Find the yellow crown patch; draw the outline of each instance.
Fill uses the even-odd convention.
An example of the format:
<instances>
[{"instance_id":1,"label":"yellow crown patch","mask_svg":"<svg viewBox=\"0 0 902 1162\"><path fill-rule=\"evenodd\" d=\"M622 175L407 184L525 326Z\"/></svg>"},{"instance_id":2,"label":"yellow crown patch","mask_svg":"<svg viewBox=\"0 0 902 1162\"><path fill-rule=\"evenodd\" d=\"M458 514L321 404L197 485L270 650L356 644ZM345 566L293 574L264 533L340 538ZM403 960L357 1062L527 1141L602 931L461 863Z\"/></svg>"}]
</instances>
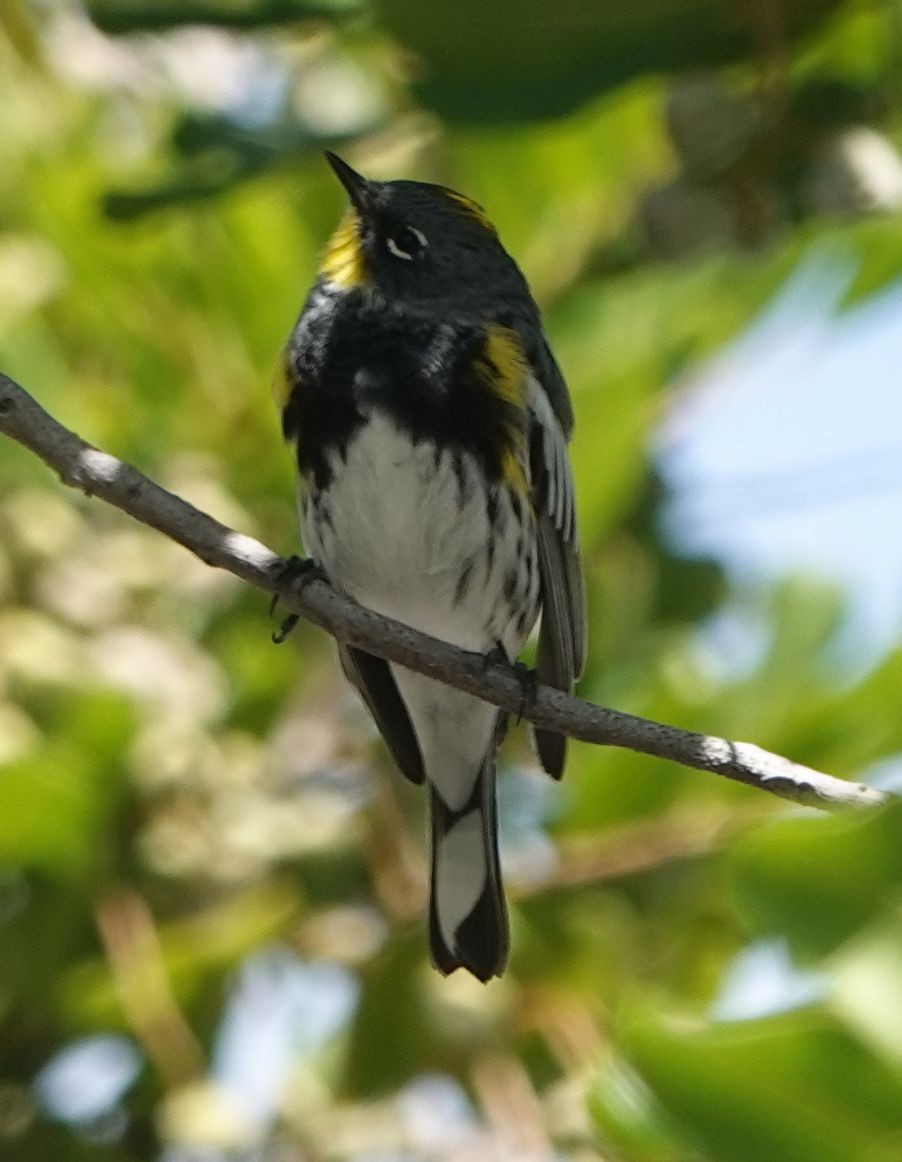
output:
<instances>
[{"instance_id":1,"label":"yellow crown patch","mask_svg":"<svg viewBox=\"0 0 902 1162\"><path fill-rule=\"evenodd\" d=\"M466 196L455 191L445 188L444 191L447 197L457 205L466 215L479 223L485 230L493 235L497 233L495 228L485 211L478 203Z\"/></svg>"}]
</instances>

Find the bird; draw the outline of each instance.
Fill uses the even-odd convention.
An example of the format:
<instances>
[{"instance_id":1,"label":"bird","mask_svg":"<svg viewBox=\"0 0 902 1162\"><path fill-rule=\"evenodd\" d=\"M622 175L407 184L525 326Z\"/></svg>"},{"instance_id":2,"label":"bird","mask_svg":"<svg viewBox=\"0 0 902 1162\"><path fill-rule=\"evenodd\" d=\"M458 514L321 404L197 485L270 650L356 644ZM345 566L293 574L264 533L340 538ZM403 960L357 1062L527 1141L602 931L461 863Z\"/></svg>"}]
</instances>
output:
<instances>
[{"instance_id":1,"label":"bird","mask_svg":"<svg viewBox=\"0 0 902 1162\"><path fill-rule=\"evenodd\" d=\"M496 228L478 202L441 184L367 179L331 151L325 158L349 197L346 212L326 245L318 274L283 351L276 391L283 432L295 460L301 537L309 561L333 586L365 607L462 648L515 662L541 613L535 678L568 692L583 670L586 650L586 610L568 442L574 422L570 398L526 279L499 239ZM428 790L430 869L428 919L432 962L443 975L462 968L484 983L503 973L509 956L509 925L499 863L496 800L496 752L508 726L506 713L475 697L344 643L337 644L341 668L364 701L400 773ZM556 779L564 772L566 737L547 730L533 732L540 765Z\"/></svg>"}]
</instances>

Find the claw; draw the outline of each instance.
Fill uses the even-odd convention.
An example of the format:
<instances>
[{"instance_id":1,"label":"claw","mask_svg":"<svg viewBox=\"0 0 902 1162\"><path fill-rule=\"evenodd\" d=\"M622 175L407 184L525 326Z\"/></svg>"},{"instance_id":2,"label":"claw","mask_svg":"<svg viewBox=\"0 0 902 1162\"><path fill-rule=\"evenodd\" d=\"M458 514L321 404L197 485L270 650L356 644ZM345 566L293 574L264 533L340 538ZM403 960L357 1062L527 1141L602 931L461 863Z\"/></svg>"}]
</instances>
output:
<instances>
[{"instance_id":1,"label":"claw","mask_svg":"<svg viewBox=\"0 0 902 1162\"><path fill-rule=\"evenodd\" d=\"M283 587L291 587L300 590L306 582L316 577L321 577L322 573L317 564L310 558L303 559L293 554L284 563L276 577L276 583ZM301 618L298 614L290 613L283 620L278 630L272 632L271 639L274 644L283 644ZM273 595L268 616L273 617L279 602L279 592Z\"/></svg>"},{"instance_id":2,"label":"claw","mask_svg":"<svg viewBox=\"0 0 902 1162\"><path fill-rule=\"evenodd\" d=\"M537 669L527 666L524 662L516 661L513 666L520 684L521 699L517 714L517 726L522 721L524 710L534 704L539 685L539 678Z\"/></svg>"},{"instance_id":3,"label":"claw","mask_svg":"<svg viewBox=\"0 0 902 1162\"><path fill-rule=\"evenodd\" d=\"M291 613L282 620L279 629L272 632L271 637L273 644L279 645L283 643L294 629L300 619L299 615Z\"/></svg>"},{"instance_id":4,"label":"claw","mask_svg":"<svg viewBox=\"0 0 902 1162\"><path fill-rule=\"evenodd\" d=\"M511 660L500 639L492 648L483 655L483 664L486 671L493 665L501 665L513 668L520 684L521 698L517 716L518 726L522 719L525 708L533 704L535 699L539 684L538 674L537 670L528 666L523 662Z\"/></svg>"},{"instance_id":5,"label":"claw","mask_svg":"<svg viewBox=\"0 0 902 1162\"><path fill-rule=\"evenodd\" d=\"M501 641L499 640L495 642L494 646L483 655L483 668L486 672L492 665L498 665L509 666L511 661Z\"/></svg>"}]
</instances>

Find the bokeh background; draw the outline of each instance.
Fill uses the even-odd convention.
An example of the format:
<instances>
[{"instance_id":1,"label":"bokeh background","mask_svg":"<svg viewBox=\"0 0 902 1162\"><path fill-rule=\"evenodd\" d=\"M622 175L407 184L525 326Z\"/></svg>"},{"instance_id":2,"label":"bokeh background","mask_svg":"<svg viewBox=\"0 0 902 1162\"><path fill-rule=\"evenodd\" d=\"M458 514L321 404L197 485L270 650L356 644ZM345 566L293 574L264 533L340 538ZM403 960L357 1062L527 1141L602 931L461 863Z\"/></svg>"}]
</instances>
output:
<instances>
[{"instance_id":1,"label":"bokeh background","mask_svg":"<svg viewBox=\"0 0 902 1162\"><path fill-rule=\"evenodd\" d=\"M63 422L222 519L287 554L297 548L291 471L270 398L271 373L344 198L319 153L333 147L369 175L445 181L483 202L531 280L573 392L578 428L573 450L590 597L591 653L582 695L638 714L755 743L825 770L891 788L902 785L902 390L902 5L887 0L141 0L6 0L0 7L0 363ZM489 986L434 974L425 955L422 800L390 767L363 711L339 679L328 639L309 626L274 648L265 599L118 513L63 489L33 457L7 440L0 445L0 1154L4 1159L130 1162L387 1162L575 1159L579 1162L897 1162L902 1156L902 808L828 818L702 774L625 752L576 745L561 786L539 777L522 730L506 747L501 784L502 850L512 904L513 956L507 976Z\"/></svg>"}]
</instances>

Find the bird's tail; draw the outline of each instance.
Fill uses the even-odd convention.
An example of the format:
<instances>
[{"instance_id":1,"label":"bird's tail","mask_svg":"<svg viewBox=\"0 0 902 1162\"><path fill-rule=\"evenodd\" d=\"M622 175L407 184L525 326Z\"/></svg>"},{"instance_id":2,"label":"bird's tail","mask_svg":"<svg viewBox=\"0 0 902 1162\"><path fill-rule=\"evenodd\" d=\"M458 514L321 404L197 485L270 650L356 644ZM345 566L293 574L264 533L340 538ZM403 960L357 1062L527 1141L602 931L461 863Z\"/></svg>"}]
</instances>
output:
<instances>
[{"instance_id":1,"label":"bird's tail","mask_svg":"<svg viewBox=\"0 0 902 1162\"><path fill-rule=\"evenodd\" d=\"M449 808L434 787L430 786L431 844L430 938L432 958L437 968L446 975L461 966L483 982L501 974L507 962L509 946L508 922L499 866L495 793L495 745L490 749L477 778L469 801L459 810Z\"/></svg>"}]
</instances>

